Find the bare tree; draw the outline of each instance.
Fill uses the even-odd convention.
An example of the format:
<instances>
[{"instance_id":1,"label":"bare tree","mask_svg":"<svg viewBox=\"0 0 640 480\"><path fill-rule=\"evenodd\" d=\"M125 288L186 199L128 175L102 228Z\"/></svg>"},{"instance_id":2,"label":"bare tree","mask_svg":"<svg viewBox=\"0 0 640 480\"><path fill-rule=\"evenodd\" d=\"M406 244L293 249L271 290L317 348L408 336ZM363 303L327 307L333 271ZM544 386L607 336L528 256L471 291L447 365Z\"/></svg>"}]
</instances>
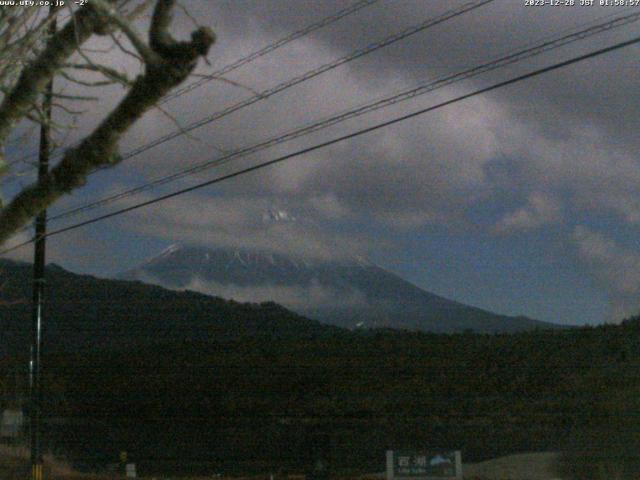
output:
<instances>
[{"instance_id":1,"label":"bare tree","mask_svg":"<svg viewBox=\"0 0 640 480\"><path fill-rule=\"evenodd\" d=\"M216 38L210 28L200 27L193 31L189 41L177 41L169 32L175 0L91 0L82 7L66 10L66 21L52 36L47 36L48 26L56 13L46 16L41 10L15 7L0 9L0 88L3 96L0 105L0 163L6 173L8 169L3 153L11 135L22 121L42 122L46 120L39 107L40 98L48 83L55 75L85 86L98 86L115 82L125 85L126 93L118 104L104 117L96 128L72 147L64 151L60 160L43 179L25 188L0 208L0 246L32 218L63 195L84 184L90 171L118 164L121 159L118 153L118 144L123 135L169 91L184 81L193 71L200 57L205 57ZM83 51L83 45L93 36L107 37L116 47L141 60L140 74L132 80L124 73L92 59ZM151 12L147 40L134 31L134 20L145 12ZM82 71L101 76L99 80L87 80Z\"/></svg>"}]
</instances>

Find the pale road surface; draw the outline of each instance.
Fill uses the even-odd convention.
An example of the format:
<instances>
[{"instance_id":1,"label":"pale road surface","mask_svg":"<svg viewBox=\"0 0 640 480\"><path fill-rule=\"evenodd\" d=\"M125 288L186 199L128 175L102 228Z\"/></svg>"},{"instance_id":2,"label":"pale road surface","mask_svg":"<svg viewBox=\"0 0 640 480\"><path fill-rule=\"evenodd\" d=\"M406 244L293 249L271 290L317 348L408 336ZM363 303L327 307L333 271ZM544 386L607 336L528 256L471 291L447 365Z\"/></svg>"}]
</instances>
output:
<instances>
[{"instance_id":1,"label":"pale road surface","mask_svg":"<svg viewBox=\"0 0 640 480\"><path fill-rule=\"evenodd\" d=\"M465 480L472 479L476 476L488 480L501 480L505 479L514 480L563 480L557 472L557 465L559 458L559 454L552 452L544 452L540 453L531 453L512 455L498 458L475 464L463 464L463 472Z\"/></svg>"}]
</instances>

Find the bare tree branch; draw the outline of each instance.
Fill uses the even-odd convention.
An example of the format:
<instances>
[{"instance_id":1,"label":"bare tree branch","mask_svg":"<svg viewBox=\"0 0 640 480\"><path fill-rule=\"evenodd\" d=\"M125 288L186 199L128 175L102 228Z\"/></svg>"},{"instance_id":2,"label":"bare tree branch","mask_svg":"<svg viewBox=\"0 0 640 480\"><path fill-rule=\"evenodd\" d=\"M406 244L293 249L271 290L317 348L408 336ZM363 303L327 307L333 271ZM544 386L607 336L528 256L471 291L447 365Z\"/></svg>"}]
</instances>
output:
<instances>
[{"instance_id":1,"label":"bare tree branch","mask_svg":"<svg viewBox=\"0 0 640 480\"><path fill-rule=\"evenodd\" d=\"M69 64L64 67L67 68L71 68L75 69L92 71L97 72L108 78L123 84L127 86L132 86L132 81L123 73L119 72L116 70L103 65L91 63L92 64Z\"/></svg>"},{"instance_id":2,"label":"bare tree branch","mask_svg":"<svg viewBox=\"0 0 640 480\"><path fill-rule=\"evenodd\" d=\"M79 10L69 22L55 35L50 39L46 48L31 64L24 68L16 84L0 105L0 145L4 145L6 139L16 123L26 115L52 77L62 66L67 59L76 51L79 46L87 40L96 29L99 22L103 21L91 8L84 8Z\"/></svg>"},{"instance_id":3,"label":"bare tree branch","mask_svg":"<svg viewBox=\"0 0 640 480\"><path fill-rule=\"evenodd\" d=\"M156 63L158 60L157 56L144 42L133 29L129 24L129 21L119 16L116 10L107 3L102 0L92 0L94 7L98 9L100 13L109 18L110 22L119 28L126 36L138 52L142 58L147 64Z\"/></svg>"},{"instance_id":4,"label":"bare tree branch","mask_svg":"<svg viewBox=\"0 0 640 480\"><path fill-rule=\"evenodd\" d=\"M192 32L190 41L175 41L168 31L175 0L157 0L149 33L149 44L146 48L144 73L136 78L124 98L96 129L75 147L65 152L61 161L41 180L22 191L0 212L0 245L29 220L63 195L84 184L87 174L96 169L118 163L121 159L117 152L118 143L124 133L145 113L173 88L181 83L193 72L199 58L206 56L216 37L210 29L202 27ZM51 39L48 46L34 62L24 70L18 83L22 88L12 90L0 107L0 146L18 120L27 114L35 98L52 75L65 66L67 60L92 33L107 34L114 24L119 29L123 27L114 12L105 10L105 2L95 0L96 8L79 10L61 31Z\"/></svg>"}]
</instances>

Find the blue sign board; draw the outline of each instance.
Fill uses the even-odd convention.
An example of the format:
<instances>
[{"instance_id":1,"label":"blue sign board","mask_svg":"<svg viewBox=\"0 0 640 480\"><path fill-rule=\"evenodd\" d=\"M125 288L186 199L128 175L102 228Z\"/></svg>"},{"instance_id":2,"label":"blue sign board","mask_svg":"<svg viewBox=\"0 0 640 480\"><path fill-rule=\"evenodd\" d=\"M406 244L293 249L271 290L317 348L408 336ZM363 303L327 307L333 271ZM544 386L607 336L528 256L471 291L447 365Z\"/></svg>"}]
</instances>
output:
<instances>
[{"instance_id":1,"label":"blue sign board","mask_svg":"<svg viewBox=\"0 0 640 480\"><path fill-rule=\"evenodd\" d=\"M387 454L387 480L404 479L423 479L427 480L446 479L457 479L462 478L462 473L461 456L459 451L389 451Z\"/></svg>"}]
</instances>

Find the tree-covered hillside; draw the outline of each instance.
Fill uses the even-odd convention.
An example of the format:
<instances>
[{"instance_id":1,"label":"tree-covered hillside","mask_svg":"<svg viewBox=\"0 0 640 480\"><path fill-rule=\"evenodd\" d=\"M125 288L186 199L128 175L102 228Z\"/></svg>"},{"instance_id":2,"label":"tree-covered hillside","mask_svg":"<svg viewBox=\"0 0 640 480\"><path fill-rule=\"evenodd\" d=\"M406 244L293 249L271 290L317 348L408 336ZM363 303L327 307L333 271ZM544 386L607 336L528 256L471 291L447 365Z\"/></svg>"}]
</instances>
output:
<instances>
[{"instance_id":1,"label":"tree-covered hillside","mask_svg":"<svg viewBox=\"0 0 640 480\"><path fill-rule=\"evenodd\" d=\"M119 452L126 449L143 473L245 472L304 471L315 455L327 456L336 471L383 471L385 450L389 448L460 448L467 462L523 451L564 450L577 479L612 478L621 471L637 476L639 416L640 319L622 325L506 335L441 335L388 330L348 331L305 320L275 305L244 305L185 292L171 292L130 282L117 282L111 291L100 290L100 281L54 269L49 278L60 288L48 303L62 314L49 328L49 342L59 338L64 348L49 348L45 357L47 442L53 451L63 452L80 464L98 468L116 460ZM28 304L1 307L0 318L4 324L24 332ZM135 309L149 290L168 301L146 316ZM27 357L15 354L3 356L1 378L10 378L17 365L24 372ZM110 299L121 313L106 318L97 308L94 298ZM10 281L2 294L15 299L26 292ZM79 282L87 297L73 297ZM3 391L11 390L11 382L3 382ZM162 319L147 324L141 318Z\"/></svg>"},{"instance_id":2,"label":"tree-covered hillside","mask_svg":"<svg viewBox=\"0 0 640 480\"><path fill-rule=\"evenodd\" d=\"M45 350L50 352L123 348L132 348L169 342L218 340L255 335L265 335L271 337L320 335L330 333L336 329L302 317L270 302L259 304L243 304L193 292L176 292L138 282L106 280L86 275L78 275L51 264L47 269L47 285L45 307ZM0 329L3 333L0 343L0 354L5 350L15 355L28 349L31 308L31 268L28 264L0 261Z\"/></svg>"},{"instance_id":3,"label":"tree-covered hillside","mask_svg":"<svg viewBox=\"0 0 640 480\"><path fill-rule=\"evenodd\" d=\"M145 471L178 470L266 471L281 468L303 470L316 449L323 448L337 470L381 471L386 448L461 448L467 461L524 451L554 450L572 447L573 454L583 452L578 448L588 436L590 455L596 444L621 441L600 432L634 432L640 421L629 402L639 386L636 371L640 364L639 329L634 322L624 326L510 336L434 335L394 332L335 333L332 337L275 339L263 336L215 342L160 345L128 352L50 356L46 360L48 389L46 410L52 447L97 464L113 461L120 449L127 449Z\"/></svg>"}]
</instances>

